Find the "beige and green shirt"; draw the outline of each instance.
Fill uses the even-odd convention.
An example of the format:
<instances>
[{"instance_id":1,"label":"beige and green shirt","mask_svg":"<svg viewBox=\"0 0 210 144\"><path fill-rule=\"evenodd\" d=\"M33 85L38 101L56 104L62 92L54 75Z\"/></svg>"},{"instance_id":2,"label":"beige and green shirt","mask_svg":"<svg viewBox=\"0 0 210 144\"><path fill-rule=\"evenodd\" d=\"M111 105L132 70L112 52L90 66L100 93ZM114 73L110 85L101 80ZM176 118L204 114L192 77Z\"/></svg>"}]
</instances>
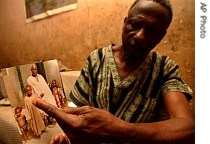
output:
<instances>
[{"instance_id":1,"label":"beige and green shirt","mask_svg":"<svg viewBox=\"0 0 210 144\"><path fill-rule=\"evenodd\" d=\"M157 121L159 117L159 111L161 103L161 97L167 93L173 91L179 91L184 93L189 100L192 94L189 89L188 85L182 80L178 72L178 65L173 61L169 57L163 56L155 52L150 52L147 57L141 65L133 71L130 75L123 79L120 78L113 55L112 48L112 44L110 46L95 50L90 54L84 67L81 72L80 76L76 82L74 88L70 94L70 99L78 106L89 105L106 110L110 112L117 117L126 121L133 122L150 122Z\"/></svg>"}]
</instances>

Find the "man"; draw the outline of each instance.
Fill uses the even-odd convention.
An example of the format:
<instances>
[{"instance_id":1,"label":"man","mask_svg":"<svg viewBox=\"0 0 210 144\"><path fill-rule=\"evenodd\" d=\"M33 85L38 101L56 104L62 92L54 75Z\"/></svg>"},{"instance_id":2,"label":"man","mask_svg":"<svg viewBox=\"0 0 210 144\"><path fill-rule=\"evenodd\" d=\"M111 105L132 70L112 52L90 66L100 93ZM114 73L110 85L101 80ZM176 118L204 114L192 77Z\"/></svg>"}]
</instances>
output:
<instances>
[{"instance_id":1,"label":"man","mask_svg":"<svg viewBox=\"0 0 210 144\"><path fill-rule=\"evenodd\" d=\"M51 90L53 95L54 95L58 109L59 108L66 106L67 103L66 98L61 87L58 85L56 80L54 78L52 81L52 86Z\"/></svg>"},{"instance_id":2,"label":"man","mask_svg":"<svg viewBox=\"0 0 210 144\"><path fill-rule=\"evenodd\" d=\"M14 110L15 114L15 119L20 129L21 133L23 137L23 140L26 141L29 139L29 134L28 123L26 119L26 117L23 113L22 115L22 108L21 106L17 106L17 108L16 106ZM36 108L33 104L33 108L34 106L37 110L39 108ZM32 106L32 103L31 104Z\"/></svg>"},{"instance_id":3,"label":"man","mask_svg":"<svg viewBox=\"0 0 210 144\"><path fill-rule=\"evenodd\" d=\"M32 87L29 85L28 85L25 87L26 97L24 97L24 100L25 106L29 113L31 118L31 127L35 137L40 137L40 136L45 129L46 128L45 125L41 111L36 107L32 104L32 100L39 97L39 96L34 93L33 94Z\"/></svg>"},{"instance_id":4,"label":"man","mask_svg":"<svg viewBox=\"0 0 210 144\"><path fill-rule=\"evenodd\" d=\"M43 77L43 76L37 73L37 67L34 63L31 67L31 71L32 75L27 78L27 81L28 85L32 86L33 89L36 94L40 96L43 96L47 101L55 106L56 106L56 104L54 96L53 96L51 91L47 83Z\"/></svg>"},{"instance_id":5,"label":"man","mask_svg":"<svg viewBox=\"0 0 210 144\"><path fill-rule=\"evenodd\" d=\"M128 17L125 18L122 36L122 46L117 46L111 45L107 47L93 51L90 55L70 95L71 99L79 108L72 108L66 107L62 111L38 99L33 101L36 106L44 110L55 118L65 133L57 136L50 141L50 143L70 143L75 144L115 143L150 144L154 143L188 144L194 141L194 120L187 100L192 98L191 93L188 87L181 78L178 72L178 65L168 57L159 54L151 51L162 39L165 35L172 18L172 12L170 4L167 0L136 0L128 12ZM169 119L163 121L159 118L160 114L160 110L165 107L169 115Z\"/></svg>"}]
</instances>

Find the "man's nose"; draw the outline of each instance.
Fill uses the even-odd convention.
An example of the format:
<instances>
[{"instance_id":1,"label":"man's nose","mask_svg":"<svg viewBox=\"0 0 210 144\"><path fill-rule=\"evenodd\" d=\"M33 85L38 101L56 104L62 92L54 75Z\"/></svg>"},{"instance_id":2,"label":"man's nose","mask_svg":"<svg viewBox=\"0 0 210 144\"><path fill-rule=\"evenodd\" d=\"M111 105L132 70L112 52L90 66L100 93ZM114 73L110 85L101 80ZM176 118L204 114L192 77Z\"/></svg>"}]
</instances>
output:
<instances>
[{"instance_id":1,"label":"man's nose","mask_svg":"<svg viewBox=\"0 0 210 144\"><path fill-rule=\"evenodd\" d=\"M145 38L145 30L146 29L142 28L138 30L137 29L135 36L134 34L134 39L138 41L139 40L144 40Z\"/></svg>"}]
</instances>

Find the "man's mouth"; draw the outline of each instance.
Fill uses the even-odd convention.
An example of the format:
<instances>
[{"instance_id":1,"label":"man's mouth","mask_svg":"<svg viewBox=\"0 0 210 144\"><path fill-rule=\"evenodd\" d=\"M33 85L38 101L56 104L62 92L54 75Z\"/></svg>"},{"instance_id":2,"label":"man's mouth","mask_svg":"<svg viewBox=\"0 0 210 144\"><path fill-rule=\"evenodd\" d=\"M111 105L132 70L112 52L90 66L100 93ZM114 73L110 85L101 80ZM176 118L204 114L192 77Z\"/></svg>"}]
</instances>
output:
<instances>
[{"instance_id":1,"label":"man's mouth","mask_svg":"<svg viewBox=\"0 0 210 144\"><path fill-rule=\"evenodd\" d=\"M139 55L140 53L140 56L143 52L144 54L144 49L141 45L134 42L129 42L126 46L127 51L129 51L129 52L134 54L135 55Z\"/></svg>"}]
</instances>

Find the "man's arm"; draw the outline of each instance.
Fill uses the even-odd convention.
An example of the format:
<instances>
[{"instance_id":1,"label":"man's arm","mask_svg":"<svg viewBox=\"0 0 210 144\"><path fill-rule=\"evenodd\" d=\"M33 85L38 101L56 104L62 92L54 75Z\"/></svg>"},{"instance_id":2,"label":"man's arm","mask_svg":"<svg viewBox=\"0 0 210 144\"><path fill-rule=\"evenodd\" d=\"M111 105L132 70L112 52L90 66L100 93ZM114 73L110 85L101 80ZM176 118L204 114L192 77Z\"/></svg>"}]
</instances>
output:
<instances>
[{"instance_id":1,"label":"man's arm","mask_svg":"<svg viewBox=\"0 0 210 144\"><path fill-rule=\"evenodd\" d=\"M89 142L93 143L106 142L119 142L140 143L144 143L148 144L155 143L171 143L169 144L176 143L189 143L194 140L194 121L189 107L187 101L185 97L182 93L178 92L170 92L164 96L164 100L166 107L168 110L171 118L169 120L152 123L129 123L122 120L114 116L110 113L106 111L88 106L81 107L77 108L67 108L62 111L57 109L57 108L38 99L33 102L36 106L47 112L51 116L53 116L69 138L72 143L82 141L79 143Z\"/></svg>"},{"instance_id":2,"label":"man's arm","mask_svg":"<svg viewBox=\"0 0 210 144\"><path fill-rule=\"evenodd\" d=\"M163 121L152 123L138 123L132 124L131 128L129 131L132 133L129 133L131 139L135 140L135 139L140 142L144 141L146 143L162 143L160 144L167 143L176 143L174 144L181 143L185 143L183 144L194 142L195 136L195 130L194 119L192 115L192 113L186 98L184 94L179 92L171 92L164 95L163 99L170 116L170 119Z\"/></svg>"}]
</instances>

